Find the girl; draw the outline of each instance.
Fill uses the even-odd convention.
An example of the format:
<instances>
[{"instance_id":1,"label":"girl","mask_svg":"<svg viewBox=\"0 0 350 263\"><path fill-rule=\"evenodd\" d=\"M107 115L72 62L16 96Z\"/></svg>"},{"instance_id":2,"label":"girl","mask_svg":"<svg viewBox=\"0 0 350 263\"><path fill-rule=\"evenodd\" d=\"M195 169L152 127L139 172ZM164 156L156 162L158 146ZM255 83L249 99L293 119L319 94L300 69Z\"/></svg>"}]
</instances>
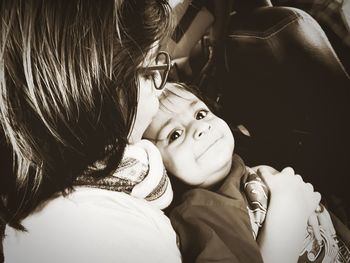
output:
<instances>
[{"instance_id":1,"label":"girl","mask_svg":"<svg viewBox=\"0 0 350 263\"><path fill-rule=\"evenodd\" d=\"M164 258L169 262L177 262L181 260L174 233L169 221L160 210L156 209L147 202L120 191L109 191L96 186L97 180L106 178L129 160L124 150L127 145L138 142L143 132L158 109L157 89L161 90L166 80L169 63L159 68L158 44L171 28L170 7L165 0L142 0L138 1L108 0L103 1L73 0L65 1L3 0L0 7L1 27L0 56L0 117L2 134L6 137L6 147L12 155L13 170L1 175L0 204L2 224L7 224L3 243L5 262L163 262ZM92 181L95 187L90 187Z\"/></svg>"}]
</instances>

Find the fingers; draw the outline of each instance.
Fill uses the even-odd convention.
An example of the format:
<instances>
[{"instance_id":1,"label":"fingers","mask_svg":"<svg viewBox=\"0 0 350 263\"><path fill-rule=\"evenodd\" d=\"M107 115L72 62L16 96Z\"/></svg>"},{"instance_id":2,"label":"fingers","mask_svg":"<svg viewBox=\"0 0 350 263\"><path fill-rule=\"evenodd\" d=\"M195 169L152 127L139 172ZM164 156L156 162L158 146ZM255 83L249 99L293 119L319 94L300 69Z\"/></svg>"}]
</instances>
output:
<instances>
[{"instance_id":1,"label":"fingers","mask_svg":"<svg viewBox=\"0 0 350 263\"><path fill-rule=\"evenodd\" d=\"M305 183L305 185L304 185L306 189L312 192L314 191L314 188L312 184L310 183Z\"/></svg>"},{"instance_id":2,"label":"fingers","mask_svg":"<svg viewBox=\"0 0 350 263\"><path fill-rule=\"evenodd\" d=\"M287 167L285 168L280 172L287 175L295 175L294 169L290 167Z\"/></svg>"},{"instance_id":3,"label":"fingers","mask_svg":"<svg viewBox=\"0 0 350 263\"><path fill-rule=\"evenodd\" d=\"M320 231L320 227L316 212L313 212L309 218L308 221L308 225L311 226L312 230L313 233L319 245L323 244L322 243L322 237Z\"/></svg>"},{"instance_id":4,"label":"fingers","mask_svg":"<svg viewBox=\"0 0 350 263\"><path fill-rule=\"evenodd\" d=\"M266 180L267 179L271 177L272 176L272 172L271 174L270 171L266 168L268 167L262 166L264 167L259 167L257 171L258 175L259 175L264 179Z\"/></svg>"},{"instance_id":5,"label":"fingers","mask_svg":"<svg viewBox=\"0 0 350 263\"><path fill-rule=\"evenodd\" d=\"M321 194L318 192L314 192L309 190L309 192L306 196L306 200L309 204L309 207L312 212L314 212L319 204L321 200Z\"/></svg>"},{"instance_id":6,"label":"fingers","mask_svg":"<svg viewBox=\"0 0 350 263\"><path fill-rule=\"evenodd\" d=\"M293 168L289 167L284 168L281 172L279 172L275 169L269 166L263 165L257 167L257 173L262 177L268 179L272 177L270 176L278 175L282 175L280 174L287 175L293 175L295 174Z\"/></svg>"},{"instance_id":7,"label":"fingers","mask_svg":"<svg viewBox=\"0 0 350 263\"><path fill-rule=\"evenodd\" d=\"M323 234L333 239L333 242L337 242L336 233L334 226L328 211L322 206L324 205L319 204L316 210L310 216L308 220L308 225L310 226L315 238L317 241L319 245L321 245L323 241L322 242L321 229L323 233Z\"/></svg>"},{"instance_id":8,"label":"fingers","mask_svg":"<svg viewBox=\"0 0 350 263\"><path fill-rule=\"evenodd\" d=\"M320 205L318 209L316 211L316 215L317 215L320 226L331 236L335 236L336 234L336 232L330 216L328 212L323 206L324 205Z\"/></svg>"},{"instance_id":9,"label":"fingers","mask_svg":"<svg viewBox=\"0 0 350 263\"><path fill-rule=\"evenodd\" d=\"M305 201L307 202L309 208L310 213L315 213L315 211L319 205L321 200L321 195L319 192L315 191L313 186L311 183L307 183L303 181L303 178L299 175L295 175L295 177L297 180L302 186L304 190L303 191L305 197Z\"/></svg>"},{"instance_id":10,"label":"fingers","mask_svg":"<svg viewBox=\"0 0 350 263\"><path fill-rule=\"evenodd\" d=\"M281 172L279 172L273 168L269 166L259 166L258 169L258 173L260 173L262 175L268 176L280 174L294 176L295 174L294 169L290 167L288 167L284 168Z\"/></svg>"},{"instance_id":11,"label":"fingers","mask_svg":"<svg viewBox=\"0 0 350 263\"><path fill-rule=\"evenodd\" d=\"M284 168L281 172L276 174L276 170L268 166L260 166L257 172L269 188L272 194L276 196L277 194L285 192L287 190L289 190L294 191L291 189L297 189L294 187L299 187L300 182L302 182L302 178L300 176L296 177L294 171L291 167Z\"/></svg>"},{"instance_id":12,"label":"fingers","mask_svg":"<svg viewBox=\"0 0 350 263\"><path fill-rule=\"evenodd\" d=\"M258 173L267 185L268 185L272 198L282 194L283 195L289 195L293 198L298 197L302 198L303 202L302 204L307 214L307 217L316 210L316 208L320 202L321 198L320 193L314 191L313 185L309 183L305 183L300 175L296 174L293 168L289 167L284 168L280 173L276 176L271 173L272 170L267 166L262 166L258 168Z\"/></svg>"},{"instance_id":13,"label":"fingers","mask_svg":"<svg viewBox=\"0 0 350 263\"><path fill-rule=\"evenodd\" d=\"M257 172L261 169L265 172L269 172L274 175L280 173L279 171L274 168L270 166L264 165L261 165L253 167L250 169L252 170L256 173L259 173Z\"/></svg>"}]
</instances>

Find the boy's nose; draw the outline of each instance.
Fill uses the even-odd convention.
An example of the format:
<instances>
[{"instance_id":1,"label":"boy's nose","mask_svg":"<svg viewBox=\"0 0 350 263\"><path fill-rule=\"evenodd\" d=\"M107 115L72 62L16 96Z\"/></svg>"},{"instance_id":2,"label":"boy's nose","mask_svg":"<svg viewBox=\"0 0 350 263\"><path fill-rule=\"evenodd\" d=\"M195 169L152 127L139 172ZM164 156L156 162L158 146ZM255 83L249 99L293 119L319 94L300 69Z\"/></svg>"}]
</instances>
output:
<instances>
[{"instance_id":1,"label":"boy's nose","mask_svg":"<svg viewBox=\"0 0 350 263\"><path fill-rule=\"evenodd\" d=\"M198 140L199 139L200 139L205 135L211 130L211 126L210 124L206 122L200 121L201 122L196 122L196 125L194 133L194 139Z\"/></svg>"}]
</instances>

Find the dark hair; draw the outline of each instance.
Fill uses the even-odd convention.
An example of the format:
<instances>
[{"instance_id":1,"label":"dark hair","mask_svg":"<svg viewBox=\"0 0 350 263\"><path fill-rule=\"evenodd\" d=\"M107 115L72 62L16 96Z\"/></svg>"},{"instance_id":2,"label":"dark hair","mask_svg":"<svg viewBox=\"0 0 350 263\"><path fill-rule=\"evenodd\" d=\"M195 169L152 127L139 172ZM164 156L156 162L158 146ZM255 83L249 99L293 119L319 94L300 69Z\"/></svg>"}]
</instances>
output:
<instances>
[{"instance_id":1,"label":"dark hair","mask_svg":"<svg viewBox=\"0 0 350 263\"><path fill-rule=\"evenodd\" d=\"M76 177L86 172L94 176L104 176L115 170L121 160L135 116L138 96L138 69L155 42L162 39L170 29L170 8L165 0L58 0L54 1L38 0L2 0L0 9L1 19L0 66L0 116L2 132L6 137L7 145L12 153L13 172L1 176L0 216L3 221L20 229L20 221L42 201L46 200L56 192L65 193L70 190Z\"/></svg>"},{"instance_id":2,"label":"dark hair","mask_svg":"<svg viewBox=\"0 0 350 263\"><path fill-rule=\"evenodd\" d=\"M171 83L175 85L180 89L185 90L191 93L197 97L199 99L204 102L213 113L220 116L221 112L220 111L222 110L220 104L215 101L201 91L199 87L195 85L189 85L185 83L181 82L173 82ZM174 93L173 92L166 89L165 88L161 95L162 99L167 97L169 93L178 96L180 95ZM160 106L165 106L162 104L162 100L160 100Z\"/></svg>"}]
</instances>

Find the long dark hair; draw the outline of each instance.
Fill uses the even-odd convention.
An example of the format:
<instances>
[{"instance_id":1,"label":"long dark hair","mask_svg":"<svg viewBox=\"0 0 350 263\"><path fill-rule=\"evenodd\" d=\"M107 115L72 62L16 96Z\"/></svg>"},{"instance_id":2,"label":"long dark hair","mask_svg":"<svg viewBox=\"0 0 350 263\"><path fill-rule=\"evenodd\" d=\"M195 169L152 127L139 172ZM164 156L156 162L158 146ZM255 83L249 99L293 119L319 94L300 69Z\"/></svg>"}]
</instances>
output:
<instances>
[{"instance_id":1,"label":"long dark hair","mask_svg":"<svg viewBox=\"0 0 350 263\"><path fill-rule=\"evenodd\" d=\"M12 154L10 158L14 168L0 177L0 216L4 223L20 228L20 221L42 201L47 199L57 192L67 193L71 188L76 177L86 172L96 176L104 176L116 169L122 157L135 116L138 92L138 68L156 41L161 39L170 28L170 8L165 0L58 0L54 1L40 0L2 0L0 6L1 21L0 66L0 105L1 135L7 139L2 147ZM99 163L98 168L94 167L94 163Z\"/></svg>"}]
</instances>

